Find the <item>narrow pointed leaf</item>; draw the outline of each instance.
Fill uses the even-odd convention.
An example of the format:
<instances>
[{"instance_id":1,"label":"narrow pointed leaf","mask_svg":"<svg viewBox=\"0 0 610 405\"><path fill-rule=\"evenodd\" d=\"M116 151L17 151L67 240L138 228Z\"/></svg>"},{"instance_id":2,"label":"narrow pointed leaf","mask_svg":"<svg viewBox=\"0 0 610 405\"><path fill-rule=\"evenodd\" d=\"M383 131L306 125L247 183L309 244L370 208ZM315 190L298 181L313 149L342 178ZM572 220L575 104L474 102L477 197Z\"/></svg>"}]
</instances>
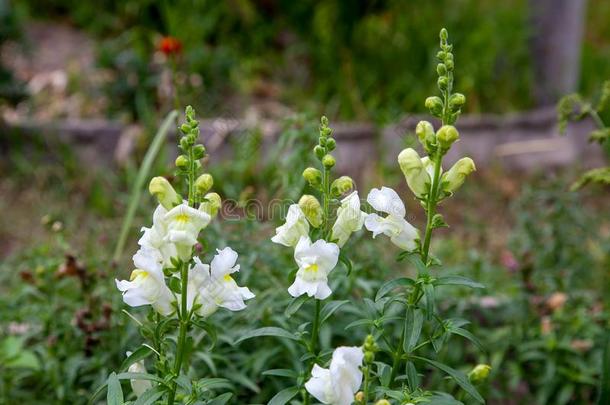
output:
<instances>
[{"instance_id":1,"label":"narrow pointed leaf","mask_svg":"<svg viewBox=\"0 0 610 405\"><path fill-rule=\"evenodd\" d=\"M486 402L483 398L478 392L475 387L471 384L466 375L462 372L454 369L442 363L429 359L423 357L415 356L410 357L427 363L451 376L455 380L458 385L478 402L483 404Z\"/></svg>"}]
</instances>

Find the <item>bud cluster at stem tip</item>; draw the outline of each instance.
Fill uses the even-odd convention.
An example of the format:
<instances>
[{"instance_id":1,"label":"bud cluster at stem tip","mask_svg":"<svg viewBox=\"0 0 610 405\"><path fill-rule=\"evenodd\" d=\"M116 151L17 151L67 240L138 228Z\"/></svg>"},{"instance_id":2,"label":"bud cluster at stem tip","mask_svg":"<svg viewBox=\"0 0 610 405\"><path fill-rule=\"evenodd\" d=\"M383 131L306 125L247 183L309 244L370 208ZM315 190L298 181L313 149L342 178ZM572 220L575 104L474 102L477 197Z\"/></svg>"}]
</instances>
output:
<instances>
[{"instance_id":1,"label":"bud cluster at stem tip","mask_svg":"<svg viewBox=\"0 0 610 405\"><path fill-rule=\"evenodd\" d=\"M437 58L439 62L436 69L438 75L437 84L443 98L436 96L428 97L425 101L425 105L433 116L439 118L446 124L453 124L457 119L466 100L464 95L460 93L456 93L452 94L453 86L454 58L452 51L453 46L448 43L448 35L447 30L443 28L440 32L440 46L441 50L437 53Z\"/></svg>"},{"instance_id":2,"label":"bud cluster at stem tip","mask_svg":"<svg viewBox=\"0 0 610 405\"><path fill-rule=\"evenodd\" d=\"M328 118L324 116L321 119L320 129L319 130L319 140L318 144L314 148L314 153L317 159L321 161L325 169L330 170L335 164L335 159L331 153L336 147L336 142L332 135L333 131L328 125Z\"/></svg>"}]
</instances>

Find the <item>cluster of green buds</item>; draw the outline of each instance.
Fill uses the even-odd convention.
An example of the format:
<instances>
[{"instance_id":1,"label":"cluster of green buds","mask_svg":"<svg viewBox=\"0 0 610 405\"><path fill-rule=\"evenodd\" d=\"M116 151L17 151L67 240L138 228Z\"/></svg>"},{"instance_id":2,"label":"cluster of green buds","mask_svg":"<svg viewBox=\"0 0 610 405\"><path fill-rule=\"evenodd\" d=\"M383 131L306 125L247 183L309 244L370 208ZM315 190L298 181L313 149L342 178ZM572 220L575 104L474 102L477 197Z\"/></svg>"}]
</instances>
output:
<instances>
[{"instance_id":1,"label":"cluster of green buds","mask_svg":"<svg viewBox=\"0 0 610 405\"><path fill-rule=\"evenodd\" d=\"M336 149L336 140L332 137L333 131L329 126L328 117L322 116L320 126L318 144L314 147L313 152L317 159L321 162L324 173L318 169L311 167L306 168L303 172L303 177L312 188L321 191L326 192L324 182L328 180L327 173L335 166L336 162L335 157L330 153ZM333 198L338 197L352 190L354 186L353 181L349 176L342 176L334 180L330 186L330 193Z\"/></svg>"},{"instance_id":2,"label":"cluster of green buds","mask_svg":"<svg viewBox=\"0 0 610 405\"><path fill-rule=\"evenodd\" d=\"M175 159L175 164L177 168L178 174L185 176L187 179L189 189L188 195L190 196L189 205L193 205L197 203L201 203L201 208L213 216L217 213L221 203L220 196L216 193L207 193L213 187L214 181L212 175L207 172L197 176L202 166L201 161L206 155L206 150L203 144L197 142L200 132L199 123L195 117L195 111L192 106L187 106L185 110L185 122L178 127L181 134L178 146L183 153Z\"/></svg>"},{"instance_id":3,"label":"cluster of green buds","mask_svg":"<svg viewBox=\"0 0 610 405\"><path fill-rule=\"evenodd\" d=\"M443 28L440 32L440 46L441 50L437 53L437 58L439 62L437 65L437 72L438 76L437 85L443 96L443 100L439 96L428 97L425 102L425 105L433 116L437 117L446 123L453 124L457 119L466 100L464 95L460 93L456 93L452 94L453 84L454 58L452 51L452 45L448 44L448 34L447 30Z\"/></svg>"}]
</instances>

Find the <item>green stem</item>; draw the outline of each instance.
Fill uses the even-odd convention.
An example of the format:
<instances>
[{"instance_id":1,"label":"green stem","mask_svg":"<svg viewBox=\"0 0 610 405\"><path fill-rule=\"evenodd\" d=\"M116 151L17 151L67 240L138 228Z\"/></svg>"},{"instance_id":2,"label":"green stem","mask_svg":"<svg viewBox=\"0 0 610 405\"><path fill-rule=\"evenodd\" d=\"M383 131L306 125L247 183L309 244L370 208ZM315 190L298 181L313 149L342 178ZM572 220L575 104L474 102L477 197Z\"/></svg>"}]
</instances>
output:
<instances>
[{"instance_id":1,"label":"green stem","mask_svg":"<svg viewBox=\"0 0 610 405\"><path fill-rule=\"evenodd\" d=\"M190 319L190 314L187 307L187 296L188 274L188 261L182 264L181 273L181 307L179 315L180 321L179 336L177 344L177 351L174 366L175 379L179 376L181 371L186 343L186 335ZM174 403L177 386L177 381L174 379L170 393L168 397L168 405L172 405Z\"/></svg>"},{"instance_id":2,"label":"green stem","mask_svg":"<svg viewBox=\"0 0 610 405\"><path fill-rule=\"evenodd\" d=\"M364 399L363 403L364 405L368 404L369 394L369 390L370 370L370 364L367 364L364 371L364 384L363 393Z\"/></svg>"},{"instance_id":3,"label":"green stem","mask_svg":"<svg viewBox=\"0 0 610 405\"><path fill-rule=\"evenodd\" d=\"M320 325L319 325L321 305L321 300L317 299L316 300L313 325L312 328L312 332L310 344L310 349L312 354L317 357L317 346L319 338L319 329Z\"/></svg>"}]
</instances>

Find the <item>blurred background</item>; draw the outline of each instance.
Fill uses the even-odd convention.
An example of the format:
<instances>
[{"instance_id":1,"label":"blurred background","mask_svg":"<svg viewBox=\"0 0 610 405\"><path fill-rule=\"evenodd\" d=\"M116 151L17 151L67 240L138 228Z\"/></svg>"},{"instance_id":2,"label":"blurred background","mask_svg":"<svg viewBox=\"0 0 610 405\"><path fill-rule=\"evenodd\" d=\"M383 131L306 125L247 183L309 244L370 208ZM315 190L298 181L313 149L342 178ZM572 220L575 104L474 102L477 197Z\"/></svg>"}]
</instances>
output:
<instances>
[{"instance_id":1,"label":"blurred background","mask_svg":"<svg viewBox=\"0 0 610 405\"><path fill-rule=\"evenodd\" d=\"M606 185L569 190L585 170L607 165L610 141L589 143L590 132L610 124L610 107L580 116L587 106L603 105L604 81L610 80L610 2L603 0L551 0L321 1L249 0L207 1L99 0L94 3L69 0L0 0L0 403L85 403L90 393L121 363L126 349L142 340L124 313L112 279L127 276L140 227L149 225L153 201L146 195L134 195L138 171L161 121L169 111L192 104L202 120L202 138L211 156L209 169L228 210L243 219L218 222L209 230L218 247L228 243L240 253L242 276L259 301L239 316L214 315L224 330L224 344L211 355L198 358L195 365L203 376L231 376L235 403L264 403L287 382L260 373L293 361L290 350L267 341L248 348L229 345L244 329L287 322L282 311L289 299L280 287L286 284L292 259L267 241L280 219L249 213L248 200L297 199L306 187L299 173L314 161L310 151L316 140L320 114L327 115L336 131L339 172L355 177L361 196L381 184L407 190L395 159L401 148L417 144L412 132L419 119L430 119L423 100L436 93L436 57L439 28L446 27L454 44L456 89L468 99L457 126L462 138L447 162L468 154L477 162L477 175L443 209L451 229L441 230L434 249L452 272L470 276L488 287L483 292L459 291L438 298L447 312L472 320L471 331L482 339L486 353L456 339L442 355L457 368L484 362L494 367L488 384L481 389L492 404L587 404L602 401L604 344L608 326L610 287L610 192ZM413 270L394 262L396 251L363 233L353 242L355 267L343 298L368 298L389 275ZM172 131L145 175L173 176L174 138ZM347 342L360 333L341 329L325 335L327 347ZM416 201L405 198L411 222L421 225L424 219ZM575 93L574 102L562 116L556 107L561 97ZM433 373L425 382L430 387L450 384ZM363 309L357 307L339 322L347 324ZM135 206L134 218L124 224L130 202Z\"/></svg>"}]
</instances>

